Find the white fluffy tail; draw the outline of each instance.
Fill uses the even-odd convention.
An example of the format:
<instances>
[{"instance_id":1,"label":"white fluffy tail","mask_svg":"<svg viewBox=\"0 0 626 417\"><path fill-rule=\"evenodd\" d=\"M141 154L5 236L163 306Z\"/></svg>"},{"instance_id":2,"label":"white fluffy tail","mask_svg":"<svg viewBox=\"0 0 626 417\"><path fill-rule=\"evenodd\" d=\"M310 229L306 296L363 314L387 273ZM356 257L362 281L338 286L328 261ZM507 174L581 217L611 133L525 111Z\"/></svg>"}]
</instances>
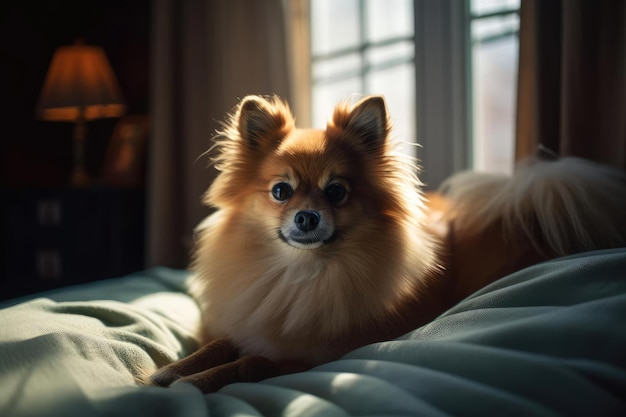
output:
<instances>
[{"instance_id":1,"label":"white fluffy tail","mask_svg":"<svg viewBox=\"0 0 626 417\"><path fill-rule=\"evenodd\" d=\"M467 172L456 174L443 183L440 190L450 201L450 215L458 231L469 234L478 233L498 222L502 225L507 241L516 241L522 232L540 252L547 250L558 256L598 249L626 246L626 172L576 157L565 157L554 161L534 159L519 166L512 176Z\"/></svg>"}]
</instances>

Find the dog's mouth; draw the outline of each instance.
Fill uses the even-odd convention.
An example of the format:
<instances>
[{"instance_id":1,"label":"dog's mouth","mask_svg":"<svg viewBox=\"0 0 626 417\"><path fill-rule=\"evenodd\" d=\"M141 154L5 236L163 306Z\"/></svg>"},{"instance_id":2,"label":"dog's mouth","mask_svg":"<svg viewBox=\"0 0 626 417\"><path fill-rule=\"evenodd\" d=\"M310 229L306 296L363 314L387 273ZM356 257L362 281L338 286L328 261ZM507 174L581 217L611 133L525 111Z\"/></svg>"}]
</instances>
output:
<instances>
[{"instance_id":1,"label":"dog's mouth","mask_svg":"<svg viewBox=\"0 0 626 417\"><path fill-rule=\"evenodd\" d=\"M333 233L328 237L325 238L319 234L312 233L310 236L305 235L303 236L296 236L290 235L288 238L280 229L278 232L278 236L282 241L291 246L295 248L308 250L315 249L319 248L336 240L337 238L337 234Z\"/></svg>"}]
</instances>

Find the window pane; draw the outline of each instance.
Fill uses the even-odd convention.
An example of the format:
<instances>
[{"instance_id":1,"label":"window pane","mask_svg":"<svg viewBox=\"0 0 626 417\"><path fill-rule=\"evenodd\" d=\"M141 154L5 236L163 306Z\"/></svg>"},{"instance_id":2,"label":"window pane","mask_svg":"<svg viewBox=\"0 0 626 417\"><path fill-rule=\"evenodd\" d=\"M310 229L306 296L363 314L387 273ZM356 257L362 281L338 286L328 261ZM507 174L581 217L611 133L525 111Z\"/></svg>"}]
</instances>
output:
<instances>
[{"instance_id":1,"label":"window pane","mask_svg":"<svg viewBox=\"0 0 626 417\"><path fill-rule=\"evenodd\" d=\"M315 0L311 2L311 22L312 52L313 56L324 54L349 47L357 47L360 41L359 7L358 0L344 0L340 1L332 0Z\"/></svg>"},{"instance_id":2,"label":"window pane","mask_svg":"<svg viewBox=\"0 0 626 417\"><path fill-rule=\"evenodd\" d=\"M509 35L512 33L516 33L519 29L519 16L516 14L507 14L488 18L483 18L477 19L472 22L472 39L476 41L487 40L487 39L497 37L504 34Z\"/></svg>"},{"instance_id":3,"label":"window pane","mask_svg":"<svg viewBox=\"0 0 626 417\"><path fill-rule=\"evenodd\" d=\"M394 125L393 136L393 140L399 143L415 143L415 97L414 93L415 87L415 75L413 63L408 63L403 65L394 67L383 71L378 71L369 73L366 78L367 94L385 95L389 111ZM414 156L416 155L416 149L414 145L404 145L400 148L407 154Z\"/></svg>"},{"instance_id":4,"label":"window pane","mask_svg":"<svg viewBox=\"0 0 626 417\"><path fill-rule=\"evenodd\" d=\"M408 41L406 42L401 42L379 47L374 47L366 51L367 63L371 66L386 66L395 63L399 64L405 62L412 61L414 54L414 46L413 42Z\"/></svg>"},{"instance_id":5,"label":"window pane","mask_svg":"<svg viewBox=\"0 0 626 417\"><path fill-rule=\"evenodd\" d=\"M514 34L494 41L481 43L474 43L473 54L474 122L474 167L478 170L511 173L514 163L514 135L516 100L518 51L518 38Z\"/></svg>"},{"instance_id":6,"label":"window pane","mask_svg":"<svg viewBox=\"0 0 626 417\"><path fill-rule=\"evenodd\" d=\"M390 38L403 37L412 37L414 32L412 0L388 0L384 1L378 0L366 0L365 5L366 19L367 23L366 28L366 37L368 42L375 42Z\"/></svg>"},{"instance_id":7,"label":"window pane","mask_svg":"<svg viewBox=\"0 0 626 417\"><path fill-rule=\"evenodd\" d=\"M351 78L361 75L362 65L361 55L355 53L342 56L327 60L321 60L313 63L312 73L314 82L321 81L328 82L328 80Z\"/></svg>"}]
</instances>

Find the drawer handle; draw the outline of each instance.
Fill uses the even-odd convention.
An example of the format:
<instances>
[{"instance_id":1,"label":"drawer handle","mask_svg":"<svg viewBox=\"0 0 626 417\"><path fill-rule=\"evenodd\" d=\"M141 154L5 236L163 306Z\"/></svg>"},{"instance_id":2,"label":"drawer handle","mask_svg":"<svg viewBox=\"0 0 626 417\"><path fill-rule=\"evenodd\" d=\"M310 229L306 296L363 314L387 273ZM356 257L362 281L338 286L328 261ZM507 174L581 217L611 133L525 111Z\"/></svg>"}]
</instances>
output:
<instances>
[{"instance_id":1,"label":"drawer handle","mask_svg":"<svg viewBox=\"0 0 626 417\"><path fill-rule=\"evenodd\" d=\"M60 201L51 199L52 200L40 200L38 203L38 209L37 213L38 217L38 223L41 225L57 226L61 224L62 216L62 206Z\"/></svg>"},{"instance_id":2,"label":"drawer handle","mask_svg":"<svg viewBox=\"0 0 626 417\"><path fill-rule=\"evenodd\" d=\"M61 256L58 250L41 250L36 253L37 274L40 278L47 279L56 279L61 277L62 267Z\"/></svg>"}]
</instances>

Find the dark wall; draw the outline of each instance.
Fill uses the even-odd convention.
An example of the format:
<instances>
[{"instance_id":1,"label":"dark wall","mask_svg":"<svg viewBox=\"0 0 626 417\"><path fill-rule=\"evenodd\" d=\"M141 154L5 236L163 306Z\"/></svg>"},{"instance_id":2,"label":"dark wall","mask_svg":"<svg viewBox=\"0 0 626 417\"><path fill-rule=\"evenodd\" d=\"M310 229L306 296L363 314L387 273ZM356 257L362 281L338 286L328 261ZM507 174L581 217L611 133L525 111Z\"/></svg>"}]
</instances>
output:
<instances>
[{"instance_id":1,"label":"dark wall","mask_svg":"<svg viewBox=\"0 0 626 417\"><path fill-rule=\"evenodd\" d=\"M149 100L150 0L63 0L59 1L5 0L0 6L0 133L0 185L39 187L58 187L66 184L72 168L72 123L36 121L34 111L50 60L57 47L72 44L76 38L83 38L87 44L102 46L107 54L118 79L129 108L129 114L147 114ZM98 176L105 150L117 119L105 119L89 122L86 158L87 169L94 177Z\"/></svg>"}]
</instances>

